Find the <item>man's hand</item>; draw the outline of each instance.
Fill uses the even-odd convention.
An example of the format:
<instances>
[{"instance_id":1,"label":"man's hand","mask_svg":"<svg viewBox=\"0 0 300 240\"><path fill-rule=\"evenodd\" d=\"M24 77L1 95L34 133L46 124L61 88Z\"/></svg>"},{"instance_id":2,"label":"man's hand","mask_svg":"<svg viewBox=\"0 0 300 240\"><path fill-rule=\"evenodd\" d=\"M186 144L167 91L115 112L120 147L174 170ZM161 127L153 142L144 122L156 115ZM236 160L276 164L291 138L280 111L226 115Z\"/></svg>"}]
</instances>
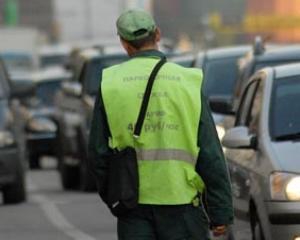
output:
<instances>
[{"instance_id":1,"label":"man's hand","mask_svg":"<svg viewBox=\"0 0 300 240\"><path fill-rule=\"evenodd\" d=\"M227 229L228 229L226 225L220 225L218 226L213 226L212 229L213 236L216 237L223 235L225 235L227 233Z\"/></svg>"}]
</instances>

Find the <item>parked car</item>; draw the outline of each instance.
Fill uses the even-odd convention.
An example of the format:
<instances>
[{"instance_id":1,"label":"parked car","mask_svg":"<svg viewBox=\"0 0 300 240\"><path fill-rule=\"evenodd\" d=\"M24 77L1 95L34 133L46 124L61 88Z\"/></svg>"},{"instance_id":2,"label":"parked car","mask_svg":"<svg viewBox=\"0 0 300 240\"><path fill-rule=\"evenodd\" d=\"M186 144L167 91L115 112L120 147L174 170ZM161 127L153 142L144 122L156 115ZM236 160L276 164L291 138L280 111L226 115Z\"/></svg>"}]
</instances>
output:
<instances>
[{"instance_id":1,"label":"parked car","mask_svg":"<svg viewBox=\"0 0 300 240\"><path fill-rule=\"evenodd\" d=\"M56 141L57 125L55 121L55 115L56 113L54 105L54 97L56 93L61 87L62 83L71 79L71 73L60 67L49 67L49 68L36 71L19 74L15 74L11 76L13 82L32 81L35 85L35 94L29 98L22 100L22 104L27 112L27 119L25 127L27 143L27 147L29 156L29 166L33 169L40 168L40 158L45 155L56 156Z\"/></svg>"},{"instance_id":2,"label":"parked car","mask_svg":"<svg viewBox=\"0 0 300 240\"><path fill-rule=\"evenodd\" d=\"M243 91L234 128L227 130L222 142L225 148L226 157L229 163L229 168L232 180L232 187L235 198L234 205L238 212L248 214L250 221L253 240L263 239L272 240L300 239L300 163L299 159L300 153L300 113L299 109L300 93L300 63L281 66L266 68L257 72L248 82Z\"/></svg>"},{"instance_id":3,"label":"parked car","mask_svg":"<svg viewBox=\"0 0 300 240\"><path fill-rule=\"evenodd\" d=\"M266 48L261 41L257 41L254 45L252 51L247 54L239 60L239 77L235 85L234 95L234 99L232 105L233 111L235 111L239 105L241 94L246 85L249 78L257 71L263 68L270 66L275 66L292 63L300 62L300 45L280 46L272 45Z\"/></svg>"},{"instance_id":4,"label":"parked car","mask_svg":"<svg viewBox=\"0 0 300 240\"><path fill-rule=\"evenodd\" d=\"M93 111L95 97L98 92L100 79L102 75L103 68L119 63L128 58L126 54L122 53L118 54L104 55L93 51L92 54L87 54L86 49L83 55L80 55L78 60L76 61L79 66L73 66L81 74L76 74L74 80L69 82L65 82L55 101L58 111L57 119L58 125L58 140L57 144L60 148L58 152L60 166L59 169L64 189L70 189L79 188L84 191L88 191L95 190L95 183L93 178L89 172L86 165L88 137Z\"/></svg>"},{"instance_id":5,"label":"parked car","mask_svg":"<svg viewBox=\"0 0 300 240\"><path fill-rule=\"evenodd\" d=\"M204 74L203 91L210 103L219 138L222 138L229 123L225 117L227 114L229 119L232 114L231 111L231 104L234 92L234 88L238 75L237 60L246 53L251 50L251 46L235 46L233 47L229 47L219 48L208 50L204 52L200 52L197 57L195 62L194 67L201 68ZM225 106L229 106L224 113L218 113L214 111L214 107L221 105L224 101Z\"/></svg>"},{"instance_id":6,"label":"parked car","mask_svg":"<svg viewBox=\"0 0 300 240\"><path fill-rule=\"evenodd\" d=\"M10 83L4 63L0 59L0 191L2 192L3 202L6 204L23 202L26 198L25 181L24 182L25 174L25 167L26 163L25 159L26 155L26 149L24 131L24 123L25 119L23 115L21 107L17 98L27 97L27 96L32 94L34 90L34 85L29 82L23 82L18 84L14 83Z\"/></svg>"}]
</instances>

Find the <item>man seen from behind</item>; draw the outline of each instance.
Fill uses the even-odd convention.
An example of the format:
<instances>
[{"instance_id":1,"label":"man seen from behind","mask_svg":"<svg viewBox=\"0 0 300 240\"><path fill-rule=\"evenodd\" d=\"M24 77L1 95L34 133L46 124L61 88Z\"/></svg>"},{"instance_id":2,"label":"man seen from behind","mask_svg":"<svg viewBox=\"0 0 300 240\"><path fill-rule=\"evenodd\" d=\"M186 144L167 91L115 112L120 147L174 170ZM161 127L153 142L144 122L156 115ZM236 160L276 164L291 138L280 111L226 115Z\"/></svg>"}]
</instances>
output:
<instances>
[{"instance_id":1,"label":"man seen from behind","mask_svg":"<svg viewBox=\"0 0 300 240\"><path fill-rule=\"evenodd\" d=\"M140 136L136 139L133 134L150 74L158 61L166 56L157 49L161 34L152 17L143 10L128 10L121 14L117 21L117 30L122 45L130 57L128 61L108 68L103 71L98 95L96 101L90 135L89 151L90 149L89 165L96 179L99 193L103 201L108 205L111 211L114 206L108 204L108 179L110 168L110 159L116 152L128 147L135 149L137 158L138 170L138 205L126 213L118 216L118 240L202 240L209 239L209 227L216 236L226 234L227 228L233 221L233 212L230 182L227 167L207 102L202 92L202 85L203 75L201 70L183 67L167 61L159 70L154 82Z\"/></svg>"}]
</instances>

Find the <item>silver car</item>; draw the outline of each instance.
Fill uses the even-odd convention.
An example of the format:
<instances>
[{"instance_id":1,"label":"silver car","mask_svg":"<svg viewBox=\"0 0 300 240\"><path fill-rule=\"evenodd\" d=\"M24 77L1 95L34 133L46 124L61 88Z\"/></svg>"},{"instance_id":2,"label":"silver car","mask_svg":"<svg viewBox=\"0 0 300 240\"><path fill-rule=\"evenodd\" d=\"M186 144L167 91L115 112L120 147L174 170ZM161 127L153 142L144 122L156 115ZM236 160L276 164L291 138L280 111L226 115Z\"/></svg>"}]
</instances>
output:
<instances>
[{"instance_id":1,"label":"silver car","mask_svg":"<svg viewBox=\"0 0 300 240\"><path fill-rule=\"evenodd\" d=\"M240 103L234 128L228 129L222 141L228 161L232 180L232 186L234 194L234 205L238 214L249 217L254 240L262 239L275 240L300 240L300 104L300 64L293 64L263 69L256 73L247 84Z\"/></svg>"}]
</instances>

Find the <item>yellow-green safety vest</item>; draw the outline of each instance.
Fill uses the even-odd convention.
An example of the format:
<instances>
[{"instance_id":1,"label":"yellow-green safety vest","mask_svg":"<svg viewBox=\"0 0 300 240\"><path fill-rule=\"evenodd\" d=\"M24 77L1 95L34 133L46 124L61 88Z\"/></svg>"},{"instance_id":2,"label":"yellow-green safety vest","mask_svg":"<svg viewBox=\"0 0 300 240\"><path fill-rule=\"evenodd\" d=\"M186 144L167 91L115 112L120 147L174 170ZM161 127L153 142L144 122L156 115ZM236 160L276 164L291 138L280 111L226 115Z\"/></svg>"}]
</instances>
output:
<instances>
[{"instance_id":1,"label":"yellow-green safety vest","mask_svg":"<svg viewBox=\"0 0 300 240\"><path fill-rule=\"evenodd\" d=\"M197 145L198 132L201 110L201 88L203 75L201 69L185 68L176 64L168 62L161 68L154 82L146 116L141 134L138 139L134 139L133 130L140 108L146 86L150 73L159 59L155 57L137 57L118 65L113 66L104 70L101 85L102 96L111 134L109 144L111 148L123 149L128 146L134 147L137 152L139 176L139 204L173 205L190 203L197 193L203 190L204 184L201 178L195 171L195 167L200 149Z\"/></svg>"}]
</instances>

